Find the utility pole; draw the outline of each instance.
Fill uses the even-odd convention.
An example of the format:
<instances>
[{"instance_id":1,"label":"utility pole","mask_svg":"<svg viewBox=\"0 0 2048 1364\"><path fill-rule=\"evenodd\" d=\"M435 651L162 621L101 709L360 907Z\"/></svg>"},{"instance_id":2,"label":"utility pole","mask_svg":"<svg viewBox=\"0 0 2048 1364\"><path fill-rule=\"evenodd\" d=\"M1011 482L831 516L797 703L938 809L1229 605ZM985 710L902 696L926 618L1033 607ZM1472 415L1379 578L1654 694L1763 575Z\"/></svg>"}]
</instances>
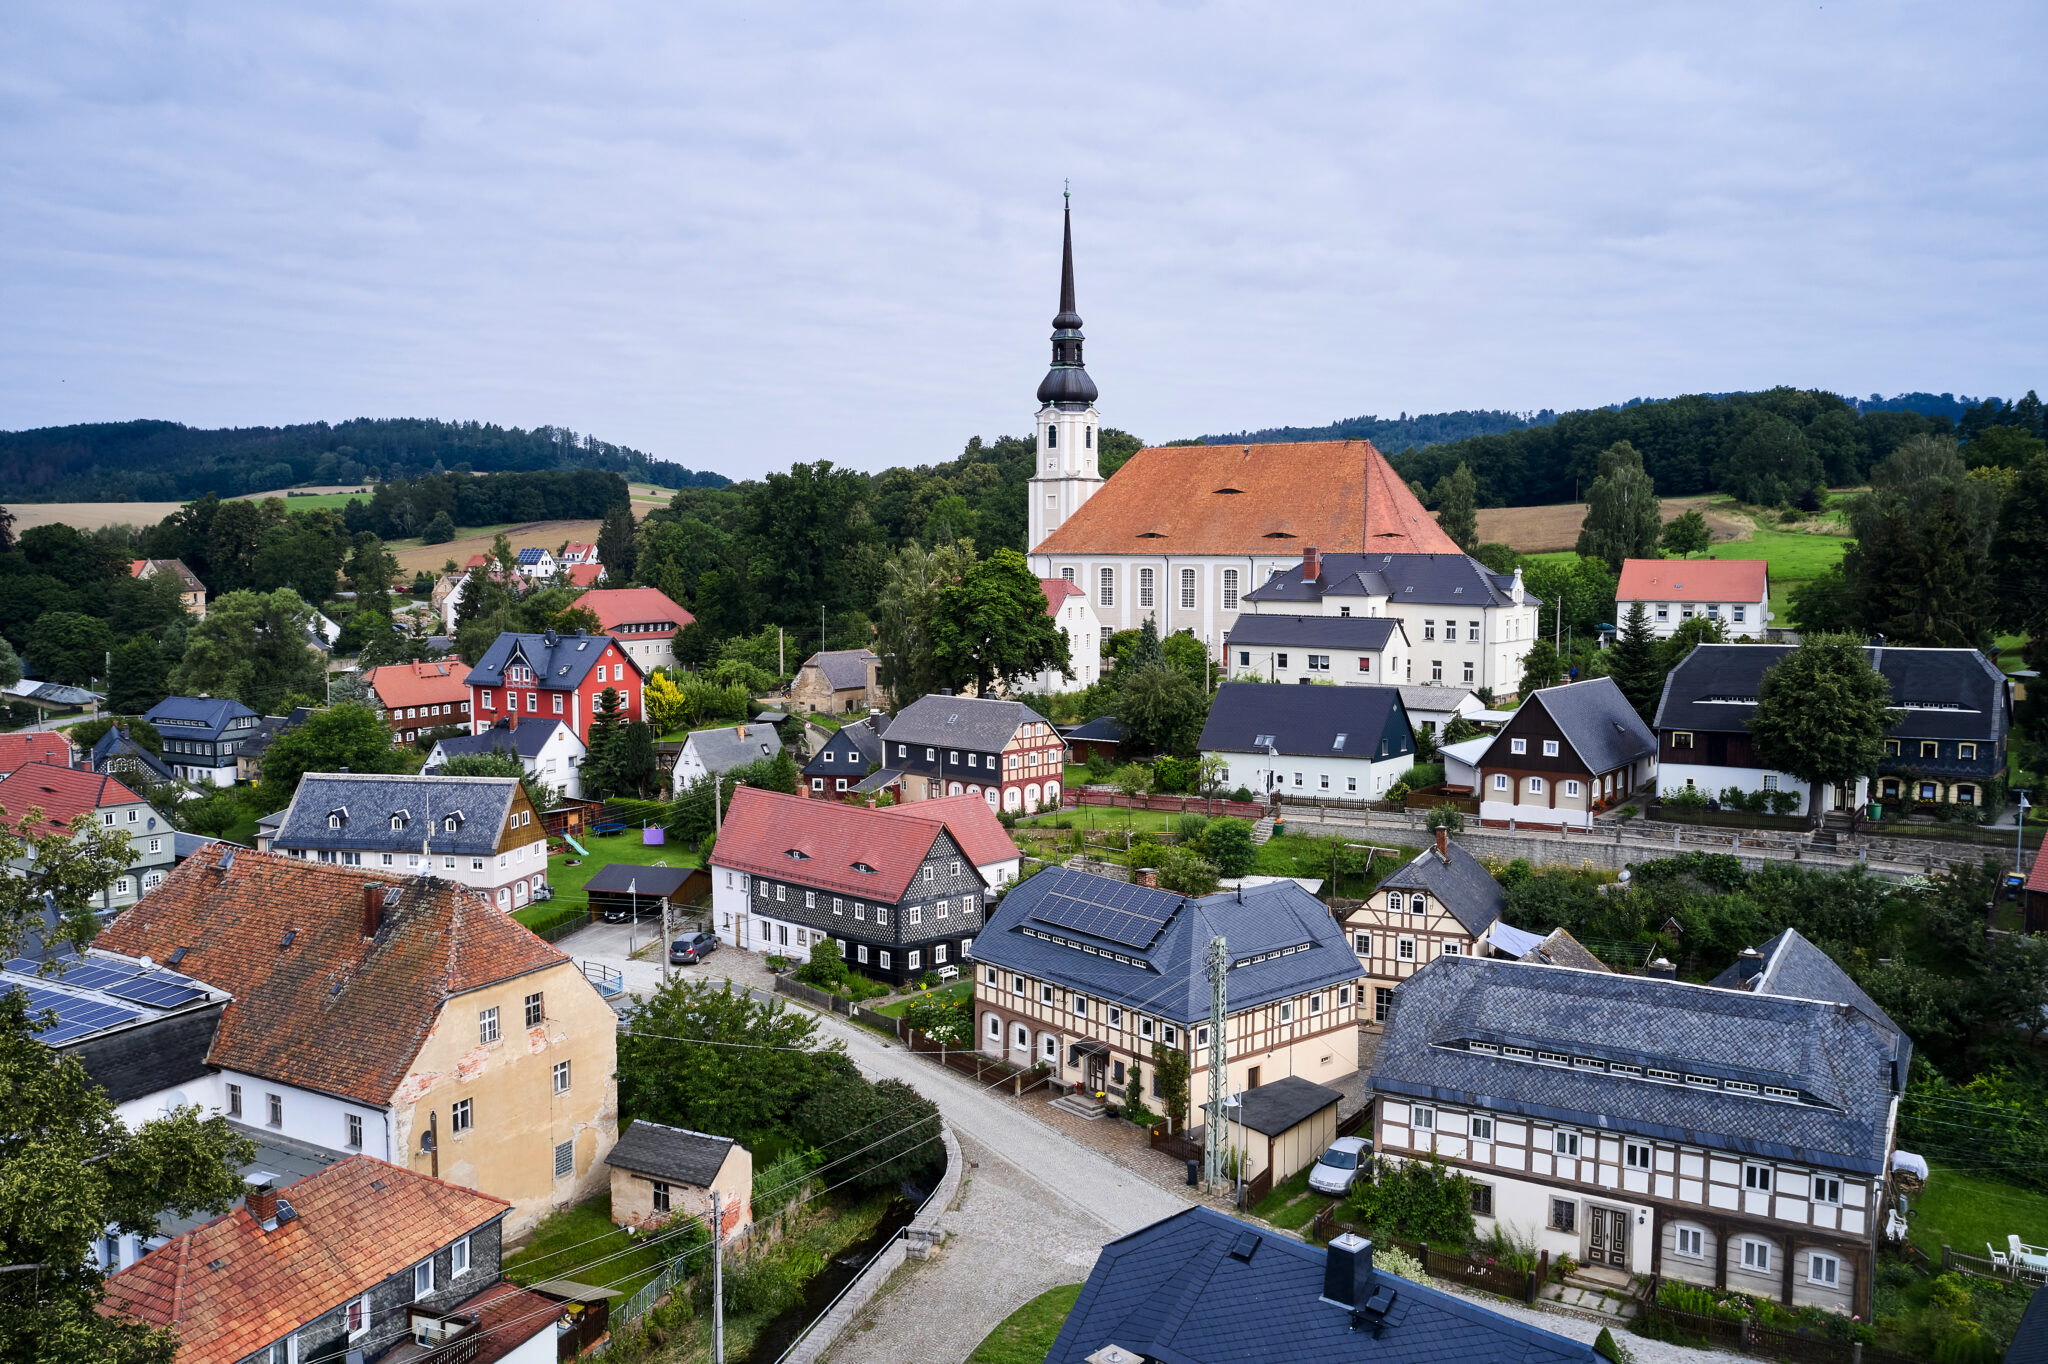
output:
<instances>
[{"instance_id":1,"label":"utility pole","mask_svg":"<svg viewBox=\"0 0 2048 1364\"><path fill-rule=\"evenodd\" d=\"M1222 1119L1226 1074L1226 1049L1224 1039L1226 1008L1228 957L1225 937L1218 935L1210 940L1206 960L1206 969L1211 988L1208 1094L1204 1131L1205 1179L1207 1191L1213 1193L1223 1174L1223 1142Z\"/></svg>"},{"instance_id":2,"label":"utility pole","mask_svg":"<svg viewBox=\"0 0 2048 1364\"><path fill-rule=\"evenodd\" d=\"M722 1211L722 1195L714 1190L712 1195L714 1256L714 1277L712 1301L713 1364L724 1364L723 1341L724 1315L722 1297L722 1258L724 1237Z\"/></svg>"},{"instance_id":3,"label":"utility pole","mask_svg":"<svg viewBox=\"0 0 2048 1364\"><path fill-rule=\"evenodd\" d=\"M670 921L670 898L665 895L661 898L662 926L662 967L664 984L669 983L673 979L674 969L671 959L670 948L674 941Z\"/></svg>"}]
</instances>

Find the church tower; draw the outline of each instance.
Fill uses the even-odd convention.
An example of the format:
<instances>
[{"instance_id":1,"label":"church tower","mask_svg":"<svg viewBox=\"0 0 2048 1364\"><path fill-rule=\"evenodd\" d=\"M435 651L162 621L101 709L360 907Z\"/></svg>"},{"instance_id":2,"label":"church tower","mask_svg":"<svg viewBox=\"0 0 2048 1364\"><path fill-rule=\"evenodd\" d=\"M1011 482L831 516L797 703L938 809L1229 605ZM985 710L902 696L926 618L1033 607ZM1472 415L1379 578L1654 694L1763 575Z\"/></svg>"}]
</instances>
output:
<instances>
[{"instance_id":1,"label":"church tower","mask_svg":"<svg viewBox=\"0 0 2048 1364\"><path fill-rule=\"evenodd\" d=\"M1036 392L1040 405L1036 418L1037 463L1028 487L1028 552L1042 542L1103 485L1097 458L1099 422L1094 404L1099 390L1084 368L1082 321L1076 310L1071 231L1071 204L1065 210L1060 306L1052 325L1052 366Z\"/></svg>"}]
</instances>

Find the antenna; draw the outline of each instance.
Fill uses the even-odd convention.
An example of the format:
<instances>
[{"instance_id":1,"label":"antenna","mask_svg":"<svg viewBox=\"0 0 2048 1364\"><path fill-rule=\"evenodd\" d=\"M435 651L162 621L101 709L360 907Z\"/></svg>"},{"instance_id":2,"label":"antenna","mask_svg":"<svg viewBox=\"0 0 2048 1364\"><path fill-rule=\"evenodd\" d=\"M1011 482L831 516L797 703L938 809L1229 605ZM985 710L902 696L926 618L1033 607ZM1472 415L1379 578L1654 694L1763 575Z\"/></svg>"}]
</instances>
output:
<instances>
[{"instance_id":1,"label":"antenna","mask_svg":"<svg viewBox=\"0 0 2048 1364\"><path fill-rule=\"evenodd\" d=\"M1064 207L1069 210L1071 206L1071 182L1070 178L1063 181L1063 198L1065 202Z\"/></svg>"}]
</instances>

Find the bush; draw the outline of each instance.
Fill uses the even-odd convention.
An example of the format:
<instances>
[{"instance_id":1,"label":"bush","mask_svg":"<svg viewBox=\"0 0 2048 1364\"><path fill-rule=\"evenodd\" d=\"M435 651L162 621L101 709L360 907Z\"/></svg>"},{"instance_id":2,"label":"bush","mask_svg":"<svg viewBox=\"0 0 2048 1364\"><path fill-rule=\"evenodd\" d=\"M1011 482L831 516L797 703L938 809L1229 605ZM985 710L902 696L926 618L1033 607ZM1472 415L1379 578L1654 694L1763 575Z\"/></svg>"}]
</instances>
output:
<instances>
[{"instance_id":1,"label":"bush","mask_svg":"<svg viewBox=\"0 0 2048 1364\"><path fill-rule=\"evenodd\" d=\"M1375 1271L1383 1270L1413 1282L1422 1282L1427 1275L1419 1259L1390 1244L1382 1247L1375 1246L1373 1257Z\"/></svg>"},{"instance_id":2,"label":"bush","mask_svg":"<svg viewBox=\"0 0 2048 1364\"><path fill-rule=\"evenodd\" d=\"M1425 818L1425 826L1433 831L1441 827L1451 833L1462 832L1464 825L1464 815L1454 804L1446 802L1430 808Z\"/></svg>"},{"instance_id":3,"label":"bush","mask_svg":"<svg viewBox=\"0 0 2048 1364\"><path fill-rule=\"evenodd\" d=\"M1204 844L1209 857L1222 876L1236 877L1248 874L1256 864L1257 850L1252 838L1252 825L1242 819L1221 818L1209 822L1204 829Z\"/></svg>"},{"instance_id":4,"label":"bush","mask_svg":"<svg viewBox=\"0 0 2048 1364\"><path fill-rule=\"evenodd\" d=\"M1171 824L1172 831L1182 842L1194 842L1201 839L1209 822L1209 817L1199 812L1190 811L1179 814L1173 817Z\"/></svg>"},{"instance_id":5,"label":"bush","mask_svg":"<svg viewBox=\"0 0 2048 1364\"><path fill-rule=\"evenodd\" d=\"M1403 780L1412 790L1424 790L1442 785L1444 780L1444 767L1439 763L1417 763L1405 774Z\"/></svg>"},{"instance_id":6,"label":"bush","mask_svg":"<svg viewBox=\"0 0 2048 1364\"><path fill-rule=\"evenodd\" d=\"M1429 1161L1407 1160L1395 1165L1381 1164L1356 1182L1346 1200L1359 1221L1382 1231L1444 1245L1463 1245L1471 1239L1474 1225L1471 1210L1471 1182L1433 1157Z\"/></svg>"},{"instance_id":7,"label":"bush","mask_svg":"<svg viewBox=\"0 0 2048 1364\"><path fill-rule=\"evenodd\" d=\"M1248 787L1240 786L1230 793L1229 799L1241 803L1251 803L1255 798L1253 793Z\"/></svg>"},{"instance_id":8,"label":"bush","mask_svg":"<svg viewBox=\"0 0 2048 1364\"><path fill-rule=\"evenodd\" d=\"M1770 813L1783 816L1797 813L1803 803L1804 793L1796 789L1781 789L1768 793Z\"/></svg>"},{"instance_id":9,"label":"bush","mask_svg":"<svg viewBox=\"0 0 2048 1364\"><path fill-rule=\"evenodd\" d=\"M795 980L818 988L831 990L847 981L853 974L845 959L839 954L840 942L835 938L813 948L810 959L799 967L795 973Z\"/></svg>"},{"instance_id":10,"label":"bush","mask_svg":"<svg viewBox=\"0 0 2048 1364\"><path fill-rule=\"evenodd\" d=\"M1676 789L1669 793L1660 793L1660 800L1667 804L1684 809L1704 809L1708 802L1708 798L1704 792L1692 785Z\"/></svg>"},{"instance_id":11,"label":"bush","mask_svg":"<svg viewBox=\"0 0 2048 1364\"><path fill-rule=\"evenodd\" d=\"M1005 829L1014 830L1018 822L1018 816L1016 812L1005 809L998 812L997 817L1000 823Z\"/></svg>"},{"instance_id":12,"label":"bush","mask_svg":"<svg viewBox=\"0 0 2048 1364\"><path fill-rule=\"evenodd\" d=\"M1174 793L1185 792L1191 788L1194 774L1192 770L1193 764L1171 756L1162 756L1153 764L1153 780L1155 789L1162 792Z\"/></svg>"}]
</instances>

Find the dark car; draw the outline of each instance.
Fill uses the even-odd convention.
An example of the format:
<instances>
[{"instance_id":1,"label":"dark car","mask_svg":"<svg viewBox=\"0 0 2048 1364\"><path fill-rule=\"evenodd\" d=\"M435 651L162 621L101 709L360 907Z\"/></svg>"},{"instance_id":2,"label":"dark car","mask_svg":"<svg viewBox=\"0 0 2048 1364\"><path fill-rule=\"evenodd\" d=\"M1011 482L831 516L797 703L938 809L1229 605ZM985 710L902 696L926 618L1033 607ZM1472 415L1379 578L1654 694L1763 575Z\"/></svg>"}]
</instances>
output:
<instances>
[{"instance_id":1,"label":"dark car","mask_svg":"<svg viewBox=\"0 0 2048 1364\"><path fill-rule=\"evenodd\" d=\"M662 901L658 896L639 896L636 903L630 899L625 902L611 901L602 912L604 923L626 923L630 919L659 921L662 917Z\"/></svg>"},{"instance_id":2,"label":"dark car","mask_svg":"<svg viewBox=\"0 0 2048 1364\"><path fill-rule=\"evenodd\" d=\"M669 962L673 965L698 964L719 947L719 941L714 934L700 932L679 937L672 942L669 951Z\"/></svg>"}]
</instances>

